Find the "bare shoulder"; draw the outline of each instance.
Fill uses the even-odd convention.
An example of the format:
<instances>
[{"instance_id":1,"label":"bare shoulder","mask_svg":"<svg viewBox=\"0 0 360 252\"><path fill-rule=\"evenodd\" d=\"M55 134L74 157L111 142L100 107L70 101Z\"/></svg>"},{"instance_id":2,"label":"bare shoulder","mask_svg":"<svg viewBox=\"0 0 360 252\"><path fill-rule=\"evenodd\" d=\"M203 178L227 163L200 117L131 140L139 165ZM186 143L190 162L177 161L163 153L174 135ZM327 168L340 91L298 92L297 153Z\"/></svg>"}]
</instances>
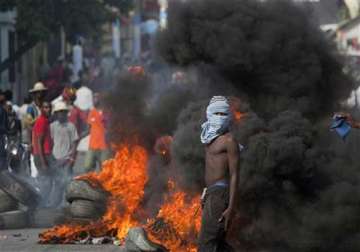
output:
<instances>
[{"instance_id":1,"label":"bare shoulder","mask_svg":"<svg viewBox=\"0 0 360 252\"><path fill-rule=\"evenodd\" d=\"M228 150L231 150L237 152L239 151L239 146L233 134L229 132L230 133L225 134L224 136L225 140L225 144L226 144Z\"/></svg>"},{"instance_id":2,"label":"bare shoulder","mask_svg":"<svg viewBox=\"0 0 360 252\"><path fill-rule=\"evenodd\" d=\"M223 139L225 140L227 144L237 144L236 140L234 136L231 132L229 132L223 135Z\"/></svg>"}]
</instances>

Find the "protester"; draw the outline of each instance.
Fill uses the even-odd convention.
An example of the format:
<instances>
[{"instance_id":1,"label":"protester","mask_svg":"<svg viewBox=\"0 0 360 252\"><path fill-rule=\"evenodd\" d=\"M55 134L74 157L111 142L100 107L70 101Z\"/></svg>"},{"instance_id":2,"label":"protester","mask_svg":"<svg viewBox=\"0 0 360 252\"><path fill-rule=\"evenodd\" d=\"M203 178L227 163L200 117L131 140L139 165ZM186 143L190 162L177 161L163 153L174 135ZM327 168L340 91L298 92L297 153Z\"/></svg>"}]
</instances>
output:
<instances>
[{"instance_id":1,"label":"protester","mask_svg":"<svg viewBox=\"0 0 360 252\"><path fill-rule=\"evenodd\" d=\"M34 158L34 162L36 167L38 171L37 181L38 181L40 191L43 197L41 204L46 207L52 183L50 166L51 162L52 145L52 141L50 131L50 125L49 118L51 111L51 105L47 102L43 102L41 106L41 114L36 120L32 130L32 151Z\"/></svg>"},{"instance_id":2,"label":"protester","mask_svg":"<svg viewBox=\"0 0 360 252\"><path fill-rule=\"evenodd\" d=\"M21 143L22 131L21 123L17 116L16 112L13 110L13 106L11 102L7 101L5 107L7 112L8 118L8 130L7 134L9 142L10 141L14 141L19 143L20 144Z\"/></svg>"},{"instance_id":3,"label":"protester","mask_svg":"<svg viewBox=\"0 0 360 252\"><path fill-rule=\"evenodd\" d=\"M96 167L96 163L100 164L99 165L110 157L110 151L109 146L107 142L106 131L106 117L102 108L101 100L101 96L99 93L95 93L93 98L94 102L94 108L90 112L88 116L88 123L90 127L90 136L89 149L87 153L85 158L85 162L84 166L86 171L93 171Z\"/></svg>"},{"instance_id":4,"label":"protester","mask_svg":"<svg viewBox=\"0 0 360 252\"><path fill-rule=\"evenodd\" d=\"M54 181L54 186L53 184L50 206L54 207L58 207L62 203L64 199L64 190L67 183L72 177L72 168L74 164L76 153L76 144L79 138L74 124L68 121L68 109L67 105L63 102L57 102L54 107L54 112L56 120L50 126L51 137L53 142L53 146L52 153L54 160L52 167L52 178Z\"/></svg>"},{"instance_id":5,"label":"protester","mask_svg":"<svg viewBox=\"0 0 360 252\"><path fill-rule=\"evenodd\" d=\"M236 196L239 160L239 147L233 136L229 131L229 125L232 120L230 106L228 100L222 96L216 96L211 99L206 112L207 120L202 126L201 141L205 146L205 180L207 187L203 190L202 205L203 207L198 252L221 251L233 251L231 247L225 241L227 232L232 219Z\"/></svg>"},{"instance_id":6,"label":"protester","mask_svg":"<svg viewBox=\"0 0 360 252\"><path fill-rule=\"evenodd\" d=\"M76 97L74 104L83 111L88 111L93 108L94 104L93 103L93 93L91 89L87 87L87 73L86 73L82 71L78 74L80 75L80 79L78 83L74 84L74 87L77 88Z\"/></svg>"},{"instance_id":7,"label":"protester","mask_svg":"<svg viewBox=\"0 0 360 252\"><path fill-rule=\"evenodd\" d=\"M5 145L6 141L6 136L8 132L8 117L7 112L4 107L6 102L5 94L0 90L0 170L5 170L8 168L7 165L7 160L6 156L7 156Z\"/></svg>"},{"instance_id":8,"label":"protester","mask_svg":"<svg viewBox=\"0 0 360 252\"><path fill-rule=\"evenodd\" d=\"M18 113L18 117L22 122L25 117L27 113L27 110L32 101L30 96L29 96L25 98L24 97L23 103L20 107Z\"/></svg>"},{"instance_id":9,"label":"protester","mask_svg":"<svg viewBox=\"0 0 360 252\"><path fill-rule=\"evenodd\" d=\"M26 126L26 120L27 112L28 108L31 103L31 97L29 96L24 99L24 102L19 109L18 113L18 117L21 123L21 145L23 149L24 152L22 158L24 169L24 170L30 174L31 174L30 166L31 146L31 132Z\"/></svg>"},{"instance_id":10,"label":"protester","mask_svg":"<svg viewBox=\"0 0 360 252\"><path fill-rule=\"evenodd\" d=\"M14 111L12 103L8 100L5 107L8 114L8 121L7 144L7 163L12 172L14 172L20 175L28 175L29 173L28 167L22 158L24 153L24 149L21 144L22 144L22 131L21 122L18 118L16 112Z\"/></svg>"},{"instance_id":11,"label":"protester","mask_svg":"<svg viewBox=\"0 0 360 252\"><path fill-rule=\"evenodd\" d=\"M32 95L33 101L28 107L27 110L27 114L25 120L26 127L31 131L31 128L34 124L36 119L40 116L41 112L41 107L44 100L47 89L42 82L38 82L34 84L34 88L30 90L30 94Z\"/></svg>"},{"instance_id":12,"label":"protester","mask_svg":"<svg viewBox=\"0 0 360 252\"><path fill-rule=\"evenodd\" d=\"M65 88L62 95L63 99L66 103L69 108L69 113L68 117L69 121L70 122L74 124L77 130L77 132L80 138L84 137L87 133L86 128L87 130L87 112L83 111L77 106L74 103L76 99L76 89L74 88Z\"/></svg>"}]
</instances>

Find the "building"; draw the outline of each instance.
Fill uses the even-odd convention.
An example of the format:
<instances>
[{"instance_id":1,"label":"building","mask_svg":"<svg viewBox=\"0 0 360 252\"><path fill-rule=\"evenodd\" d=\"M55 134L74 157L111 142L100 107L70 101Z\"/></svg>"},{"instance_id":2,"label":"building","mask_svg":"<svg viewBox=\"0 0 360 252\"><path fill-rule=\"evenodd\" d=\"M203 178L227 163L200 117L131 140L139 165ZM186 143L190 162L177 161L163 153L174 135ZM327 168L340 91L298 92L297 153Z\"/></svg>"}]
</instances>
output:
<instances>
[{"instance_id":1,"label":"building","mask_svg":"<svg viewBox=\"0 0 360 252\"><path fill-rule=\"evenodd\" d=\"M16 11L8 11L4 12L0 12L0 56L1 62L7 59L11 54L15 52L15 33L16 15ZM15 83L15 71L14 66L8 70L1 73L0 78L0 89L7 89L11 87L10 83Z\"/></svg>"}]
</instances>

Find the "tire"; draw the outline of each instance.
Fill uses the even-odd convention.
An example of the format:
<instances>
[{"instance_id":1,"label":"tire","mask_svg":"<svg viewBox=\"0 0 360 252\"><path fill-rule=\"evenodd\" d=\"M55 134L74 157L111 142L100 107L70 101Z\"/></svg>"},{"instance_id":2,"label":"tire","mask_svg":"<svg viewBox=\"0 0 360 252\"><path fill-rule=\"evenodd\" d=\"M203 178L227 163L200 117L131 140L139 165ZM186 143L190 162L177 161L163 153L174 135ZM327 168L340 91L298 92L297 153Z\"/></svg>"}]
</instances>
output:
<instances>
[{"instance_id":1,"label":"tire","mask_svg":"<svg viewBox=\"0 0 360 252\"><path fill-rule=\"evenodd\" d=\"M38 202L40 201L40 197L38 193L36 192L35 188L15 175L7 171L4 171L0 173L0 188L17 201L31 208L37 206Z\"/></svg>"},{"instance_id":2,"label":"tire","mask_svg":"<svg viewBox=\"0 0 360 252\"><path fill-rule=\"evenodd\" d=\"M129 230L127 235L126 238L126 242L130 243L128 244L130 245L134 245L142 251L161 251L161 246L158 245L153 243L154 242L149 241L143 228L139 227L134 227Z\"/></svg>"},{"instance_id":3,"label":"tire","mask_svg":"<svg viewBox=\"0 0 360 252\"><path fill-rule=\"evenodd\" d=\"M28 226L28 214L26 211L20 210L14 210L16 211L12 211L1 213L0 216L0 229L19 229L24 228Z\"/></svg>"},{"instance_id":4,"label":"tire","mask_svg":"<svg viewBox=\"0 0 360 252\"><path fill-rule=\"evenodd\" d=\"M75 200L88 200L96 202L106 202L107 199L109 194L103 190L92 187L88 182L81 180L72 180L66 189L65 195L66 199L69 203L73 202Z\"/></svg>"},{"instance_id":5,"label":"tire","mask_svg":"<svg viewBox=\"0 0 360 252\"><path fill-rule=\"evenodd\" d=\"M5 212L16 210L18 207L18 203L5 192L1 190L0 191L0 213Z\"/></svg>"},{"instance_id":6,"label":"tire","mask_svg":"<svg viewBox=\"0 0 360 252\"><path fill-rule=\"evenodd\" d=\"M105 212L106 205L104 204L100 204L93 201L85 200L75 200L71 203L70 210L71 216L76 218L95 219L102 217Z\"/></svg>"},{"instance_id":7,"label":"tire","mask_svg":"<svg viewBox=\"0 0 360 252\"><path fill-rule=\"evenodd\" d=\"M126 239L125 242L125 248L127 252L142 252L142 250L135 245L131 240Z\"/></svg>"},{"instance_id":8,"label":"tire","mask_svg":"<svg viewBox=\"0 0 360 252\"><path fill-rule=\"evenodd\" d=\"M47 228L52 227L56 225L64 223L65 218L65 214L64 209L43 208L41 209L37 209L33 211L30 218L31 218L31 227L36 228Z\"/></svg>"}]
</instances>

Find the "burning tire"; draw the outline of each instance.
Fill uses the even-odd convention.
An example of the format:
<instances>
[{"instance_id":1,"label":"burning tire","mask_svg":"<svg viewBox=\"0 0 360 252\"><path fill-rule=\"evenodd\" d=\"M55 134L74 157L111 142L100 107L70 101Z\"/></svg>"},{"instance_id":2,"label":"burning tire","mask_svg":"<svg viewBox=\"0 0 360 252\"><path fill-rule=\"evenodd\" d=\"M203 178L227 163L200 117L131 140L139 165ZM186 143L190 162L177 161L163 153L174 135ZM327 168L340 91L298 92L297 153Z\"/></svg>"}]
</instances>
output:
<instances>
[{"instance_id":1,"label":"burning tire","mask_svg":"<svg viewBox=\"0 0 360 252\"><path fill-rule=\"evenodd\" d=\"M31 207L35 207L38 203L40 199L40 197L36 191L31 185L24 181L23 181L16 176L7 171L4 171L0 173L0 188L7 193L16 200L21 203L27 206Z\"/></svg>"},{"instance_id":2,"label":"burning tire","mask_svg":"<svg viewBox=\"0 0 360 252\"><path fill-rule=\"evenodd\" d=\"M65 214L64 209L56 209L44 208L42 209L36 209L31 215L30 222L31 220L31 227L38 228L48 228L63 223L65 219Z\"/></svg>"},{"instance_id":3,"label":"burning tire","mask_svg":"<svg viewBox=\"0 0 360 252\"><path fill-rule=\"evenodd\" d=\"M18 205L16 201L12 198L5 192L1 190L0 191L0 213L9 211L16 210L18 207Z\"/></svg>"},{"instance_id":4,"label":"burning tire","mask_svg":"<svg viewBox=\"0 0 360 252\"><path fill-rule=\"evenodd\" d=\"M66 197L66 200L71 203L72 202L76 200L88 200L96 202L106 202L108 195L108 193L100 189L97 189L91 186L88 182L81 180L73 180L68 186L65 193Z\"/></svg>"},{"instance_id":5,"label":"burning tire","mask_svg":"<svg viewBox=\"0 0 360 252\"><path fill-rule=\"evenodd\" d=\"M72 216L72 217L79 218L95 219L99 218L104 214L106 206L105 204L96 203L96 202L88 200L74 200L71 204L70 208L70 212Z\"/></svg>"},{"instance_id":6,"label":"burning tire","mask_svg":"<svg viewBox=\"0 0 360 252\"><path fill-rule=\"evenodd\" d=\"M161 247L159 245L155 244L148 239L145 232L143 228L137 227L133 228L131 228L128 233L126 239L126 248L131 251L163 251ZM136 247L140 250L132 250L136 248Z\"/></svg>"},{"instance_id":7,"label":"burning tire","mask_svg":"<svg viewBox=\"0 0 360 252\"><path fill-rule=\"evenodd\" d=\"M5 212L0 214L0 229L16 229L25 228L28 224L28 214L26 211L20 210L15 210L17 211L13 211Z\"/></svg>"}]
</instances>

